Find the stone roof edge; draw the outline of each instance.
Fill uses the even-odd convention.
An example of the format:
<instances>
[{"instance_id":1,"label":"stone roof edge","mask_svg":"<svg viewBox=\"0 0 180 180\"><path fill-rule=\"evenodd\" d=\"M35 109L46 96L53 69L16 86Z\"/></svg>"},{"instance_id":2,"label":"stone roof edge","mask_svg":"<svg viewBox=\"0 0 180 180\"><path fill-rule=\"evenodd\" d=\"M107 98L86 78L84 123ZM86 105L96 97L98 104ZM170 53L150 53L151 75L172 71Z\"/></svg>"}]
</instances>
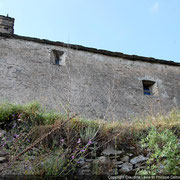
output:
<instances>
[{"instance_id":1,"label":"stone roof edge","mask_svg":"<svg viewBox=\"0 0 180 180\"><path fill-rule=\"evenodd\" d=\"M36 42L50 45L59 46L69 48L76 50L87 51L87 52L91 52L104 55L113 57L117 57L127 59L134 61L142 61L152 63L164 64L167 65L180 66L180 63L172 61L163 60L161 59L157 59L150 57L146 57L134 55L129 55L118 52L114 52L100 49L93 48L81 46L81 45L68 44L61 42L56 41L52 41L44 39L35 38L22 36L16 35L14 34L0 33L0 36L5 37L3 38L19 39L23 40Z\"/></svg>"},{"instance_id":2,"label":"stone roof edge","mask_svg":"<svg viewBox=\"0 0 180 180\"><path fill-rule=\"evenodd\" d=\"M10 20L14 20L15 22L15 18L13 18L8 16L0 15L0 17L2 17Z\"/></svg>"}]
</instances>

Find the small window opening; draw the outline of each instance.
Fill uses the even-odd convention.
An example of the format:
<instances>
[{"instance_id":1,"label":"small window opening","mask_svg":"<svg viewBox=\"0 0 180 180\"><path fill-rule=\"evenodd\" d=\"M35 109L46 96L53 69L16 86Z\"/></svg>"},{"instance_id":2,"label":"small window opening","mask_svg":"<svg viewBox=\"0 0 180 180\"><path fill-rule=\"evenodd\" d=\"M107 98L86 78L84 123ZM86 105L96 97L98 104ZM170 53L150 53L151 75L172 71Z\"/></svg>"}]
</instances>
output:
<instances>
[{"instance_id":1,"label":"small window opening","mask_svg":"<svg viewBox=\"0 0 180 180\"><path fill-rule=\"evenodd\" d=\"M6 27L3 28L6 30L8 30L8 28Z\"/></svg>"},{"instance_id":2,"label":"small window opening","mask_svg":"<svg viewBox=\"0 0 180 180\"><path fill-rule=\"evenodd\" d=\"M157 84L153 81L145 80L142 81L143 85L144 95L155 95L155 91L156 87L155 84Z\"/></svg>"},{"instance_id":3,"label":"small window opening","mask_svg":"<svg viewBox=\"0 0 180 180\"><path fill-rule=\"evenodd\" d=\"M58 65L63 65L61 66L65 65L66 55L63 51L53 50L52 49L53 55L54 59L53 57L54 61L53 64Z\"/></svg>"}]
</instances>

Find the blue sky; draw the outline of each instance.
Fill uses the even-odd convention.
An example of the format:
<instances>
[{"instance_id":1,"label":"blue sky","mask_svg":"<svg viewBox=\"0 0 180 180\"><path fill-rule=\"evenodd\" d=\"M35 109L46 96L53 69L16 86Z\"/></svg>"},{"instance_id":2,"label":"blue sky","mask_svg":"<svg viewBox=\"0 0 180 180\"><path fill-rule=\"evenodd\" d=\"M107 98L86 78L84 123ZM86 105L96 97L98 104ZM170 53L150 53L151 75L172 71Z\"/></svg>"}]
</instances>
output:
<instances>
[{"instance_id":1,"label":"blue sky","mask_svg":"<svg viewBox=\"0 0 180 180\"><path fill-rule=\"evenodd\" d=\"M41 38L68 43L77 44L95 48L121 52L128 54L132 54L180 62L180 0L0 0L0 14L3 15L10 14L8 15L15 18L15 34L26 36Z\"/></svg>"}]
</instances>

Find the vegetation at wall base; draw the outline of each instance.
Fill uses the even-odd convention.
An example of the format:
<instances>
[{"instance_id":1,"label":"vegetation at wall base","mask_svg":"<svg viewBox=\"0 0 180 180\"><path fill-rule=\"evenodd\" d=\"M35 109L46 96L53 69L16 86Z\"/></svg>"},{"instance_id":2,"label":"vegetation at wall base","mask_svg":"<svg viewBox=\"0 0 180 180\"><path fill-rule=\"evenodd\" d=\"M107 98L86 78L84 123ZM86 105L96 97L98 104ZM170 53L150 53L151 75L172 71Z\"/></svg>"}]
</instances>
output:
<instances>
[{"instance_id":1,"label":"vegetation at wall base","mask_svg":"<svg viewBox=\"0 0 180 180\"><path fill-rule=\"evenodd\" d=\"M100 120L93 120L83 119L74 114L68 114L64 115L53 111L49 112L45 111L39 103L35 102L25 105L17 105L9 103L1 103L0 108L0 158L6 157L2 163L1 174L17 174L38 175L42 176L47 175L63 176L72 174L77 175L84 173L98 175L106 173L110 174L114 172L115 174L122 173L123 169L132 169L133 173L139 175L180 175L180 111L174 109L167 115L148 116L143 119L132 120L131 122L120 122L122 121L111 122ZM147 161L143 162L143 166L138 164L133 164L132 158L129 154L137 155L142 154ZM113 147L115 151L111 151L109 155L102 155L104 151L109 147ZM120 157L124 152L122 151L127 151L128 155L124 155ZM2 155L4 153L7 155Z\"/></svg>"}]
</instances>

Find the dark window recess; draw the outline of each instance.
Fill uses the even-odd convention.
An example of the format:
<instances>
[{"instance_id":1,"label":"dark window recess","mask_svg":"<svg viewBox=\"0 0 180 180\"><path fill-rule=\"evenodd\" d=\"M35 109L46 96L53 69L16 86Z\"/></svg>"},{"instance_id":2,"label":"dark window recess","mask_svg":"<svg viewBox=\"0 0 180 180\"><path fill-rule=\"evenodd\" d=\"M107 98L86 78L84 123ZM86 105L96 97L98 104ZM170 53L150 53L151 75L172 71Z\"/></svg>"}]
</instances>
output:
<instances>
[{"instance_id":1,"label":"dark window recess","mask_svg":"<svg viewBox=\"0 0 180 180\"><path fill-rule=\"evenodd\" d=\"M145 85L143 86L144 88L144 94L147 95L151 95L150 89L149 86Z\"/></svg>"},{"instance_id":2,"label":"dark window recess","mask_svg":"<svg viewBox=\"0 0 180 180\"><path fill-rule=\"evenodd\" d=\"M61 51L53 50L54 59L54 63L52 64L59 65L61 64L61 60L63 60L61 58L64 53L65 52Z\"/></svg>"},{"instance_id":3,"label":"dark window recess","mask_svg":"<svg viewBox=\"0 0 180 180\"><path fill-rule=\"evenodd\" d=\"M152 95L155 93L153 93L155 82L154 81L144 80L142 81L143 85L144 95Z\"/></svg>"}]
</instances>

